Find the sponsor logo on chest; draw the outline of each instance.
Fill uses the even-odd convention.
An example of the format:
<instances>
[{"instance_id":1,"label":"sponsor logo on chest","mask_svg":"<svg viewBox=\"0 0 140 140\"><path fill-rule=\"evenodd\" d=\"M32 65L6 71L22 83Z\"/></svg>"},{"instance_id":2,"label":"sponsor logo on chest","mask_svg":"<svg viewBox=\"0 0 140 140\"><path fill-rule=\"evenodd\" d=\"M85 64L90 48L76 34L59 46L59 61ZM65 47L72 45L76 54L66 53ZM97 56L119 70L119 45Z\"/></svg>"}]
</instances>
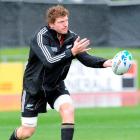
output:
<instances>
[{"instance_id":1,"label":"sponsor logo on chest","mask_svg":"<svg viewBox=\"0 0 140 140\"><path fill-rule=\"evenodd\" d=\"M54 52L58 52L58 48L56 47L51 47L52 51Z\"/></svg>"}]
</instances>

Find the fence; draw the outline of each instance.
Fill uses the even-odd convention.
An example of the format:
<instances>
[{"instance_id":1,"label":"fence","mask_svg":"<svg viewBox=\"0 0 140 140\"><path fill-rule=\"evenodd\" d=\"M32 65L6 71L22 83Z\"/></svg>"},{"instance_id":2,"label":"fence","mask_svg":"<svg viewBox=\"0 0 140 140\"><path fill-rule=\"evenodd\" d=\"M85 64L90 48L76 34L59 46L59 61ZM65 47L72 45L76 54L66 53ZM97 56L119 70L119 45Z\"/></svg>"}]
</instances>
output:
<instances>
[{"instance_id":1,"label":"fence","mask_svg":"<svg viewBox=\"0 0 140 140\"><path fill-rule=\"evenodd\" d=\"M112 3L108 3L98 2L99 3L75 4L64 4L66 8L70 9L70 29L77 33L82 37L87 37L91 40L94 46L108 46L139 47L140 41L140 22L139 18L140 14L140 3L130 5L130 4L126 5L124 4L120 5L118 4L112 5ZM46 10L51 6L55 4L53 3L42 2L38 3L24 2L23 1L17 2L0 1L0 47L7 46L23 46L29 45L30 39L37 29L44 25L44 14Z\"/></svg>"}]
</instances>

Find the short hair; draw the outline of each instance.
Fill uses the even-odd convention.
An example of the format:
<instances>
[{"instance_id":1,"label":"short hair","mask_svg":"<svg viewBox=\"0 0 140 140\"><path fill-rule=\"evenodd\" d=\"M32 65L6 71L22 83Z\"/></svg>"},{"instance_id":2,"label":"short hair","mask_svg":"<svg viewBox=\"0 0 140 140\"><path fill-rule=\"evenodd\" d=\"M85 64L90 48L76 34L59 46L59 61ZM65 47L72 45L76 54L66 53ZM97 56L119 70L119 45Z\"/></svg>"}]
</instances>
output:
<instances>
[{"instance_id":1,"label":"short hair","mask_svg":"<svg viewBox=\"0 0 140 140\"><path fill-rule=\"evenodd\" d=\"M45 17L48 24L50 23L54 23L56 19L57 18L62 17L69 16L69 12L68 9L67 9L61 5L55 5L57 6L53 6L49 8L46 12L46 17Z\"/></svg>"}]
</instances>

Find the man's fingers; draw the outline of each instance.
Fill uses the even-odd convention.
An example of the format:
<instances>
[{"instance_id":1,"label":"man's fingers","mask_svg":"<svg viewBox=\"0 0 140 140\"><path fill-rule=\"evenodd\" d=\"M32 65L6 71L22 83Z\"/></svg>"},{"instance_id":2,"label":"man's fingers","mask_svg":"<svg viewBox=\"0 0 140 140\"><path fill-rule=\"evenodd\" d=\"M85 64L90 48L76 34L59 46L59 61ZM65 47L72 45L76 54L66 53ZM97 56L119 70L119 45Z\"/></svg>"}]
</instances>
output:
<instances>
[{"instance_id":1,"label":"man's fingers","mask_svg":"<svg viewBox=\"0 0 140 140\"><path fill-rule=\"evenodd\" d=\"M85 52L91 49L92 48L86 48L81 51L81 52Z\"/></svg>"},{"instance_id":2,"label":"man's fingers","mask_svg":"<svg viewBox=\"0 0 140 140\"><path fill-rule=\"evenodd\" d=\"M84 43L85 42L89 40L86 38L84 38L80 40L79 43L80 44Z\"/></svg>"},{"instance_id":3,"label":"man's fingers","mask_svg":"<svg viewBox=\"0 0 140 140\"><path fill-rule=\"evenodd\" d=\"M80 41L80 37L78 36L75 41L75 42L79 42Z\"/></svg>"},{"instance_id":4,"label":"man's fingers","mask_svg":"<svg viewBox=\"0 0 140 140\"><path fill-rule=\"evenodd\" d=\"M86 51L90 50L92 48L86 48Z\"/></svg>"},{"instance_id":5,"label":"man's fingers","mask_svg":"<svg viewBox=\"0 0 140 140\"><path fill-rule=\"evenodd\" d=\"M84 38L80 40L80 39L79 35L75 41L76 44L79 45L83 45L83 43L87 43L85 42L90 41L86 38Z\"/></svg>"},{"instance_id":6,"label":"man's fingers","mask_svg":"<svg viewBox=\"0 0 140 140\"><path fill-rule=\"evenodd\" d=\"M90 43L90 42L91 41L88 40L84 41L81 45L80 43L79 48L82 47L82 48L86 48Z\"/></svg>"}]
</instances>

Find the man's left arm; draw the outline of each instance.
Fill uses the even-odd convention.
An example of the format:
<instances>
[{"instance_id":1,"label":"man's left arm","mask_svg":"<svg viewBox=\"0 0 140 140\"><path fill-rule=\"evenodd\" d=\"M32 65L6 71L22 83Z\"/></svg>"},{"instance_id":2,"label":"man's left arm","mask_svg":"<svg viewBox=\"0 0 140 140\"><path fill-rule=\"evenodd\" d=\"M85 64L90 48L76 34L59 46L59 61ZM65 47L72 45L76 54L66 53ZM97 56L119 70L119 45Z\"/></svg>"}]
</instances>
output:
<instances>
[{"instance_id":1,"label":"man's left arm","mask_svg":"<svg viewBox=\"0 0 140 140\"><path fill-rule=\"evenodd\" d=\"M96 68L100 68L111 67L112 66L112 62L111 59L107 59L100 57L90 55L86 52L82 52L84 53L79 53L81 54L76 55L76 58L83 64L88 67Z\"/></svg>"}]
</instances>

